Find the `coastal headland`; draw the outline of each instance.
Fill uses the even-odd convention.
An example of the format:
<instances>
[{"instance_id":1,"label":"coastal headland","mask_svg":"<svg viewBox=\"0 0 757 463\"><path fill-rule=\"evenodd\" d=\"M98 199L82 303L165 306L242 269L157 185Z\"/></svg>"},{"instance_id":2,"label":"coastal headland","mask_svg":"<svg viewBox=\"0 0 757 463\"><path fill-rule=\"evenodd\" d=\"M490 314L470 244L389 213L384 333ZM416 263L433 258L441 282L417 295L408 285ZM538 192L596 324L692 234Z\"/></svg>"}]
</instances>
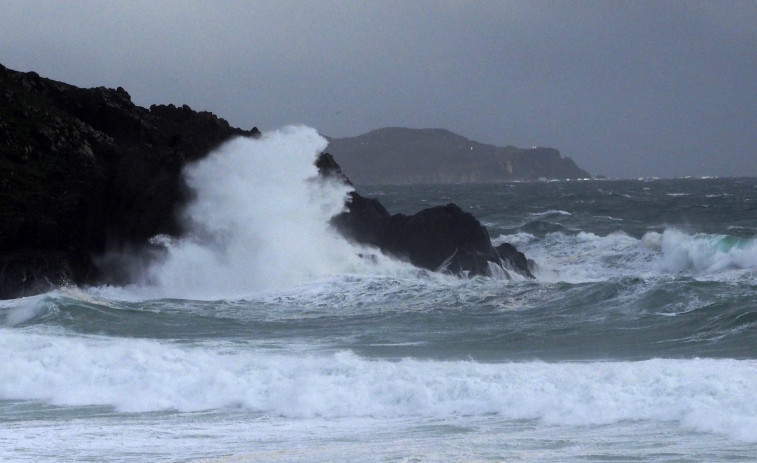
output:
<instances>
[{"instance_id":1,"label":"coastal headland","mask_svg":"<svg viewBox=\"0 0 757 463\"><path fill-rule=\"evenodd\" d=\"M187 106L153 105L146 109L133 103L126 89L98 87L86 89L42 77L36 73L12 71L0 65L0 266L0 298L11 298L38 293L65 284L83 285L108 283L123 284L123 276L109 272L96 264L96 257L111 249L143 249L155 235L180 236L184 230L178 213L194 194L183 181L182 170L187 164L201 159L226 140L239 136L255 138L262 136L258 128L244 129L232 127L227 121L207 111L196 111ZM471 215L453 204L427 209L413 216L392 215L377 201L352 192L344 212L333 219L332 224L350 240L370 245L422 268L469 275L490 274L489 262L531 277L525 257L511 246L494 248L484 227ZM332 156L320 156L318 166L324 175L338 175L349 182Z\"/></svg>"}]
</instances>

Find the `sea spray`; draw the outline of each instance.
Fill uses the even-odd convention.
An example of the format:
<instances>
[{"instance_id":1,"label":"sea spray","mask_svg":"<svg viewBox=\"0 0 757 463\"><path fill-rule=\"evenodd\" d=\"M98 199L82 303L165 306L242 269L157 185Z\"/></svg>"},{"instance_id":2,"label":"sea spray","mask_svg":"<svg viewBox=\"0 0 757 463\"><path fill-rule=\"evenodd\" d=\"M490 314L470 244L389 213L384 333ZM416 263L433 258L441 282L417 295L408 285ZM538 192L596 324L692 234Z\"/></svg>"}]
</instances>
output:
<instances>
[{"instance_id":1,"label":"sea spray","mask_svg":"<svg viewBox=\"0 0 757 463\"><path fill-rule=\"evenodd\" d=\"M292 126L263 135L260 139L236 138L223 145L203 160L186 168L184 173L187 184L194 192L195 198L185 210L185 219L189 232L179 240L162 240L168 251L166 258L147 270L147 286L159 296L205 299L240 297L254 290L279 288L311 278L347 272L364 264L355 249L329 227L329 219L342 210L350 187L341 183L319 177L314 163L318 154L326 147L327 141L312 128Z\"/></svg>"}]
</instances>

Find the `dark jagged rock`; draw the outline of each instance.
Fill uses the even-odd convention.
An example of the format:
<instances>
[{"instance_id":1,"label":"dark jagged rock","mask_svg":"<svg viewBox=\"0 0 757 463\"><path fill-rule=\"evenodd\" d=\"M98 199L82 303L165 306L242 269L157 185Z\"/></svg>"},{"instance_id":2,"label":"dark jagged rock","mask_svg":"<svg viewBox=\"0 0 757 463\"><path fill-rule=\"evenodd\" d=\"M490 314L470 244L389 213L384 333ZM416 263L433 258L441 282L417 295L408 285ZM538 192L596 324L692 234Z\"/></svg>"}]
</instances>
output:
<instances>
[{"instance_id":1,"label":"dark jagged rock","mask_svg":"<svg viewBox=\"0 0 757 463\"><path fill-rule=\"evenodd\" d=\"M372 245L381 248L385 241L385 236L391 215L376 198L366 198L353 191L347 202L347 211L332 218L332 223L342 235L358 243Z\"/></svg>"},{"instance_id":2,"label":"dark jagged rock","mask_svg":"<svg viewBox=\"0 0 757 463\"><path fill-rule=\"evenodd\" d=\"M0 265L0 298L20 297L35 294L42 289L63 286L69 284L96 279L98 275L96 270L92 265L90 255L73 252L50 250L23 250L15 252L3 253Z\"/></svg>"},{"instance_id":3,"label":"dark jagged rock","mask_svg":"<svg viewBox=\"0 0 757 463\"><path fill-rule=\"evenodd\" d=\"M434 270L448 271L454 274L468 273L472 275L489 275L489 262L497 263L497 255L492 247L487 230L470 214L463 211L456 205L451 203L444 206L439 206L425 209L412 216L398 214L391 217L386 228L381 248L392 254L400 256L406 255L411 263L419 267Z\"/></svg>"},{"instance_id":4,"label":"dark jagged rock","mask_svg":"<svg viewBox=\"0 0 757 463\"><path fill-rule=\"evenodd\" d=\"M346 211L334 217L331 222L339 232L352 241L377 247L384 253L406 260L415 266L434 271L446 271L454 274L491 275L490 264L494 264L534 279L524 255L508 243L496 249L492 246L488 232L477 219L454 204L429 208L410 216L403 214L391 215L377 199L364 197L355 192L351 192ZM324 153L319 159L317 165L322 173L346 179L338 165L330 154Z\"/></svg>"},{"instance_id":5,"label":"dark jagged rock","mask_svg":"<svg viewBox=\"0 0 757 463\"><path fill-rule=\"evenodd\" d=\"M526 257L523 253L519 251L511 243L503 243L498 246L495 249L504 266L517 271L530 278L534 278L532 271L534 267L534 262Z\"/></svg>"},{"instance_id":6,"label":"dark jagged rock","mask_svg":"<svg viewBox=\"0 0 757 463\"><path fill-rule=\"evenodd\" d=\"M211 149L235 135L260 136L256 128L249 131L231 127L226 121L208 112L197 112L187 106L153 105L148 109L135 105L124 89L91 88L85 89L41 77L34 72L24 73L10 70L0 65L0 279L0 299L41 291L65 281L80 284L99 278L90 256L104 251L107 246L139 246L156 234L177 235L182 230L174 211L190 197L181 177L183 165L206 155Z\"/></svg>"},{"instance_id":7,"label":"dark jagged rock","mask_svg":"<svg viewBox=\"0 0 757 463\"><path fill-rule=\"evenodd\" d=\"M329 153L321 153L317 159L315 165L317 167L319 175L329 178L335 178L349 185L353 185L349 179L342 172L340 167Z\"/></svg>"}]
</instances>

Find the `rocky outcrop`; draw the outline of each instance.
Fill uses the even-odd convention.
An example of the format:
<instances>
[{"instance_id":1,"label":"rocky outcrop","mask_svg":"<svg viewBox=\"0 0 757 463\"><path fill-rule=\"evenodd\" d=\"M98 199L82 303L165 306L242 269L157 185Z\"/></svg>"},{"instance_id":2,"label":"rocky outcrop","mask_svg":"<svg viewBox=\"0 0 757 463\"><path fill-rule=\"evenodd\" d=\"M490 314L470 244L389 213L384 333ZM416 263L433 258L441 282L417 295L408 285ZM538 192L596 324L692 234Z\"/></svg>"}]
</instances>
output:
<instances>
[{"instance_id":1,"label":"rocky outcrop","mask_svg":"<svg viewBox=\"0 0 757 463\"><path fill-rule=\"evenodd\" d=\"M491 275L493 265L514 271L528 278L533 278L528 262L523 254L519 252L510 244L504 244L497 248L492 246L487 230L477 219L454 204L429 208L410 216L403 214L391 215L377 199L364 197L353 191L347 203L347 211L334 217L331 222L339 232L352 241L377 247L384 253L403 259L418 267L434 271L443 271L458 275ZM348 181L331 155L325 154L318 159L317 165L322 175L332 176Z\"/></svg>"},{"instance_id":2,"label":"rocky outcrop","mask_svg":"<svg viewBox=\"0 0 757 463\"><path fill-rule=\"evenodd\" d=\"M202 158L216 146L234 136L261 136L256 127L248 131L236 128L211 113L194 111L187 106L154 105L147 109L134 104L125 89L81 88L41 77L35 73L23 73L0 67L0 299L39 293L61 284L120 283L116 273L106 275L95 264L92 257L117 248L141 252L154 235L178 236L184 231L176 214L192 195L180 175L186 163ZM474 217L453 204L428 209L411 216L390 213L377 201L353 193L344 213L332 219L335 226L349 239L368 244L423 268L475 275L488 274L492 262L531 277L522 254L492 248L487 231ZM316 163L321 173L351 183L331 156L324 153Z\"/></svg>"},{"instance_id":3,"label":"rocky outcrop","mask_svg":"<svg viewBox=\"0 0 757 463\"><path fill-rule=\"evenodd\" d=\"M480 143L442 129L383 128L355 137L330 139L329 150L338 160L353 181L360 185L381 184L423 184L492 183L518 180L561 179L589 178L590 174L578 167L570 158L561 156L557 149L540 147L524 149L511 146L501 147Z\"/></svg>"},{"instance_id":4,"label":"rocky outcrop","mask_svg":"<svg viewBox=\"0 0 757 463\"><path fill-rule=\"evenodd\" d=\"M180 174L184 165L205 155L215 146L235 135L257 136L257 129L247 131L231 127L226 121L208 112L197 112L187 106L159 105L148 109L135 105L124 89L91 88L85 89L43 78L35 73L21 73L0 66L0 298L15 297L40 291L63 282L84 283L102 278L93 264L91 256L111 247L140 245L156 234L176 235L182 231L174 211L190 196Z\"/></svg>"},{"instance_id":5,"label":"rocky outcrop","mask_svg":"<svg viewBox=\"0 0 757 463\"><path fill-rule=\"evenodd\" d=\"M535 278L532 272L535 266L535 262L531 259L527 259L524 253L520 252L511 243L503 243L494 248L502 263L503 267L511 269L529 278Z\"/></svg>"}]
</instances>

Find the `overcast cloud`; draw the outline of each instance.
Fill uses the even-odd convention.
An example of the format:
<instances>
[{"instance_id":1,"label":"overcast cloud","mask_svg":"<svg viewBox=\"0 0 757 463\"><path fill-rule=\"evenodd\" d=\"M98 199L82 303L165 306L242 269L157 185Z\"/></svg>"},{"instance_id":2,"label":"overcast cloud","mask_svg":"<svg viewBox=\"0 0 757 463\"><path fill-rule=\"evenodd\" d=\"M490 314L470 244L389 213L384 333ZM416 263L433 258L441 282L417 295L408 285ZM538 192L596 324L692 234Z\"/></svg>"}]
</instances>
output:
<instances>
[{"instance_id":1,"label":"overcast cloud","mask_svg":"<svg viewBox=\"0 0 757 463\"><path fill-rule=\"evenodd\" d=\"M80 86L125 87L136 104L175 103L212 111L237 126L266 130L293 123L305 123L332 137L352 136L385 126L442 127L481 142L503 145L555 147L592 173L614 177L710 175L757 175L757 1L740 1L322 1L54 1L0 1L0 63L12 69L30 71Z\"/></svg>"}]
</instances>

